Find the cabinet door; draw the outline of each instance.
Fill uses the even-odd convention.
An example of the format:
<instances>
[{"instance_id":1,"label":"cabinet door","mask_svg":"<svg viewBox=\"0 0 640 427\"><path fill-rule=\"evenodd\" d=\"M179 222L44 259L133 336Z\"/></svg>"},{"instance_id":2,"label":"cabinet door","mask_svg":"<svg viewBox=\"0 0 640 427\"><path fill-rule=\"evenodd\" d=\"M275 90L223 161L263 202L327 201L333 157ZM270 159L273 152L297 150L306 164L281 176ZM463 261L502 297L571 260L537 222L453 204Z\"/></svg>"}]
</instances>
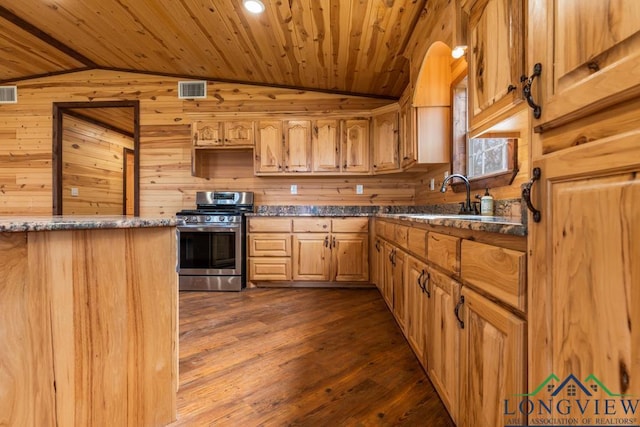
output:
<instances>
[{"instance_id":1,"label":"cabinet door","mask_svg":"<svg viewBox=\"0 0 640 427\"><path fill-rule=\"evenodd\" d=\"M309 172L311 169L311 122L307 120L286 121L285 144L286 157L285 172Z\"/></svg>"},{"instance_id":2,"label":"cabinet door","mask_svg":"<svg viewBox=\"0 0 640 427\"><path fill-rule=\"evenodd\" d=\"M406 309L406 302L407 298L406 295L405 280L404 278L405 274L406 260L407 256L405 252L396 249L392 264L393 268L393 311L402 330L406 334L406 318L407 314Z\"/></svg>"},{"instance_id":3,"label":"cabinet door","mask_svg":"<svg viewBox=\"0 0 640 427\"><path fill-rule=\"evenodd\" d=\"M332 235L331 245L333 270L332 275L334 281L346 281L365 282L369 280L368 246L368 235L361 233L336 233Z\"/></svg>"},{"instance_id":4,"label":"cabinet door","mask_svg":"<svg viewBox=\"0 0 640 427\"><path fill-rule=\"evenodd\" d=\"M389 308L393 311L393 277L394 271L392 263L392 259L394 255L395 249L393 246L385 242L383 245L383 260L384 266L383 270L382 287L382 293L385 300Z\"/></svg>"},{"instance_id":5,"label":"cabinet door","mask_svg":"<svg viewBox=\"0 0 640 427\"><path fill-rule=\"evenodd\" d=\"M464 427L487 426L524 425L524 415L516 410L516 415L508 415L505 421L505 400L514 395L526 393L526 322L471 290L465 288L461 291L464 299L460 315L464 324L461 335L461 383L459 425Z\"/></svg>"},{"instance_id":6,"label":"cabinet door","mask_svg":"<svg viewBox=\"0 0 640 427\"><path fill-rule=\"evenodd\" d=\"M534 63L542 63L541 82L535 82L533 86L534 94L541 94L543 100L535 99L542 107L540 120L534 119L534 125L543 128L583 115L633 97L637 98L640 88L640 75L637 71L640 66L640 3L636 0L604 1L560 0L528 0L530 20L529 45L532 61L526 74L531 74Z\"/></svg>"},{"instance_id":7,"label":"cabinet door","mask_svg":"<svg viewBox=\"0 0 640 427\"><path fill-rule=\"evenodd\" d=\"M253 130L253 121L226 121L224 124L224 145L231 147L254 147Z\"/></svg>"},{"instance_id":8,"label":"cabinet door","mask_svg":"<svg viewBox=\"0 0 640 427\"><path fill-rule=\"evenodd\" d=\"M197 121L192 124L192 132L194 145L199 146L223 146L224 142L222 137L223 131L222 122L216 121Z\"/></svg>"},{"instance_id":9,"label":"cabinet door","mask_svg":"<svg viewBox=\"0 0 640 427\"><path fill-rule=\"evenodd\" d=\"M340 169L340 143L339 120L317 120L314 124L312 145L313 151L313 172L338 172Z\"/></svg>"},{"instance_id":10,"label":"cabinet door","mask_svg":"<svg viewBox=\"0 0 640 427\"><path fill-rule=\"evenodd\" d=\"M592 375L606 385L611 393L640 396L640 327L640 275L640 146L638 142L639 125L635 120L635 131L629 131L545 156L533 164L541 169L541 181L533 187L534 203L541 213L541 221L536 223L529 216L530 277L529 284L529 331L530 335L529 388L534 389L553 373L563 380L571 374L582 381ZM603 389L594 396L604 399Z\"/></svg>"},{"instance_id":11,"label":"cabinet door","mask_svg":"<svg viewBox=\"0 0 640 427\"><path fill-rule=\"evenodd\" d=\"M374 143L373 151L374 155L373 166L374 172L391 171L399 169L399 153L398 130L398 112L391 112L374 117L373 121L374 125L373 131L374 133L373 139Z\"/></svg>"},{"instance_id":12,"label":"cabinet door","mask_svg":"<svg viewBox=\"0 0 640 427\"><path fill-rule=\"evenodd\" d=\"M331 258L329 246L329 234L321 233L306 233L302 234L293 234L293 280L324 281L328 281L330 277L330 264Z\"/></svg>"},{"instance_id":13,"label":"cabinet door","mask_svg":"<svg viewBox=\"0 0 640 427\"><path fill-rule=\"evenodd\" d=\"M422 286L427 283L427 268L424 263L412 257L408 257L407 262L407 267L405 279L405 286L407 298L406 303L407 308L406 327L407 337L410 344L418 358L425 368L427 367L426 360L425 346L426 340L426 317L427 296L423 291Z\"/></svg>"},{"instance_id":14,"label":"cabinet door","mask_svg":"<svg viewBox=\"0 0 640 427\"><path fill-rule=\"evenodd\" d=\"M369 138L369 120L365 119L353 119L343 121L343 131L341 155L342 168L343 172L356 173L364 173L369 172L369 153L370 149Z\"/></svg>"},{"instance_id":15,"label":"cabinet door","mask_svg":"<svg viewBox=\"0 0 640 427\"><path fill-rule=\"evenodd\" d=\"M523 99L520 87L520 78L524 73L524 41L525 27L523 18L525 1L495 0L475 0L469 10L469 26L468 35L470 43L469 50L469 104L470 128L474 128L488 118L504 111Z\"/></svg>"},{"instance_id":16,"label":"cabinet door","mask_svg":"<svg viewBox=\"0 0 640 427\"><path fill-rule=\"evenodd\" d=\"M262 121L258 122L255 151L255 173L274 173L283 171L283 136L282 121L273 120L271 121Z\"/></svg>"},{"instance_id":17,"label":"cabinet door","mask_svg":"<svg viewBox=\"0 0 640 427\"><path fill-rule=\"evenodd\" d=\"M416 135L414 131L415 119L415 109L411 106L410 97L408 97L400 104L400 142L402 159L401 163L402 169L410 166L417 161L417 144Z\"/></svg>"},{"instance_id":18,"label":"cabinet door","mask_svg":"<svg viewBox=\"0 0 640 427\"><path fill-rule=\"evenodd\" d=\"M428 373L433 384L454 421L458 419L459 361L459 346L460 328L454 312L455 307L459 300L461 284L430 268L428 271L430 275L430 288L431 296L428 309L427 334L429 338L427 345Z\"/></svg>"},{"instance_id":19,"label":"cabinet door","mask_svg":"<svg viewBox=\"0 0 640 427\"><path fill-rule=\"evenodd\" d=\"M371 282L375 284L379 291L382 292L382 282L384 278L384 252L383 243L380 238L376 237L374 240L374 247L372 251L371 270Z\"/></svg>"}]
</instances>

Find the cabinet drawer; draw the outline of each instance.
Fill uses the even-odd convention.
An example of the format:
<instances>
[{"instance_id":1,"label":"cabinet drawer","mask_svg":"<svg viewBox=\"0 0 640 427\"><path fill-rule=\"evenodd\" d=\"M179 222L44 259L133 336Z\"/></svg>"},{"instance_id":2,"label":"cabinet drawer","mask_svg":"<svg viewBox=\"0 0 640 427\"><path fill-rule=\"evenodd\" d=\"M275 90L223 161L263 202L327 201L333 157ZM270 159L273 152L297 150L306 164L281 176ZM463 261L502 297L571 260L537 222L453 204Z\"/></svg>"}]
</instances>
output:
<instances>
[{"instance_id":1,"label":"cabinet drawer","mask_svg":"<svg viewBox=\"0 0 640 427\"><path fill-rule=\"evenodd\" d=\"M459 265L458 261L459 257L459 238L438 233L430 232L427 238L427 259L439 266L455 274L459 273Z\"/></svg>"},{"instance_id":2,"label":"cabinet drawer","mask_svg":"<svg viewBox=\"0 0 640 427\"><path fill-rule=\"evenodd\" d=\"M358 233L362 232L364 233L368 232L368 228L369 220L367 217L355 217L351 218L336 218L332 219L332 232Z\"/></svg>"},{"instance_id":3,"label":"cabinet drawer","mask_svg":"<svg viewBox=\"0 0 640 427\"><path fill-rule=\"evenodd\" d=\"M331 219L329 218L293 218L293 232L330 232Z\"/></svg>"},{"instance_id":4,"label":"cabinet drawer","mask_svg":"<svg viewBox=\"0 0 640 427\"><path fill-rule=\"evenodd\" d=\"M404 225L395 224L394 229L394 234L393 239L397 244L403 248L406 248L408 244L408 237L409 227Z\"/></svg>"},{"instance_id":5,"label":"cabinet drawer","mask_svg":"<svg viewBox=\"0 0 640 427\"><path fill-rule=\"evenodd\" d=\"M249 258L248 269L249 280L257 281L262 280L276 280L287 281L291 280L291 258L281 258L273 257L271 258Z\"/></svg>"},{"instance_id":6,"label":"cabinet drawer","mask_svg":"<svg viewBox=\"0 0 640 427\"><path fill-rule=\"evenodd\" d=\"M280 257L291 256L291 234L263 233L253 233L249 235L249 256L273 256Z\"/></svg>"},{"instance_id":7,"label":"cabinet drawer","mask_svg":"<svg viewBox=\"0 0 640 427\"><path fill-rule=\"evenodd\" d=\"M389 237L387 230L393 227L393 224L390 224L384 221L377 219L376 218L375 223L375 231L377 236L383 238L388 239Z\"/></svg>"},{"instance_id":8,"label":"cabinet drawer","mask_svg":"<svg viewBox=\"0 0 640 427\"><path fill-rule=\"evenodd\" d=\"M407 246L408 250L412 252L419 257L426 258L427 252L427 231L422 229L413 228L409 228L407 240Z\"/></svg>"},{"instance_id":9,"label":"cabinet drawer","mask_svg":"<svg viewBox=\"0 0 640 427\"><path fill-rule=\"evenodd\" d=\"M249 218L248 225L248 232L291 232L291 218L258 217L260 218Z\"/></svg>"},{"instance_id":10,"label":"cabinet drawer","mask_svg":"<svg viewBox=\"0 0 640 427\"><path fill-rule=\"evenodd\" d=\"M461 276L464 280L493 295L516 308L526 312L526 260L525 253L471 241L463 240L461 246Z\"/></svg>"}]
</instances>

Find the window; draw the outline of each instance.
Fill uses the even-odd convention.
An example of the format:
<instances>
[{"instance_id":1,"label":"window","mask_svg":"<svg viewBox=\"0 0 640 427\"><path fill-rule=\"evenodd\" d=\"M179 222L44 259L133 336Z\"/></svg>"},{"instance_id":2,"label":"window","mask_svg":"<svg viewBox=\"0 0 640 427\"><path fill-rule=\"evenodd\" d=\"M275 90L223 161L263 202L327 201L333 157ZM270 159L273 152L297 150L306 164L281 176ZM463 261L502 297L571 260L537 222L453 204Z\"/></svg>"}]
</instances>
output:
<instances>
[{"instance_id":1,"label":"window","mask_svg":"<svg viewBox=\"0 0 640 427\"><path fill-rule=\"evenodd\" d=\"M510 185L513 181L518 171L517 146L523 126L521 122L526 119L526 110L516 116L515 120L508 119L470 139L467 127L467 76L461 76L452 83L452 117L453 121L452 144L452 172L466 175L470 179L471 190L500 187ZM467 189L462 181L451 183L454 192L463 192Z\"/></svg>"},{"instance_id":2,"label":"window","mask_svg":"<svg viewBox=\"0 0 640 427\"><path fill-rule=\"evenodd\" d=\"M492 175L497 173L506 172L509 166L508 155L509 152L508 147L509 139L505 138L472 138L468 140L467 175L469 179L480 176Z\"/></svg>"}]
</instances>

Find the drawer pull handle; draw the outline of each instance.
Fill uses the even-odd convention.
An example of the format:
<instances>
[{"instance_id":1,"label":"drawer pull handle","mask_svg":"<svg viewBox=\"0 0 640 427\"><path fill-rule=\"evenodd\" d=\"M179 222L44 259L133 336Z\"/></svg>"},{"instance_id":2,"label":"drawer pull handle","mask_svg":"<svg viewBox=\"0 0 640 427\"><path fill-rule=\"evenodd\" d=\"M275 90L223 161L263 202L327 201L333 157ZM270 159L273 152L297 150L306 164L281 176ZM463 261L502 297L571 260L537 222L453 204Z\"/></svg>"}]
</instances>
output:
<instances>
[{"instance_id":1,"label":"drawer pull handle","mask_svg":"<svg viewBox=\"0 0 640 427\"><path fill-rule=\"evenodd\" d=\"M534 222L540 222L541 218L541 212L533 206L531 199L531 190L533 185L536 181L540 179L541 175L541 171L539 167L535 167L532 172L532 177L530 181L523 186L522 192L522 196L526 203L528 208L532 213Z\"/></svg>"},{"instance_id":2,"label":"drawer pull handle","mask_svg":"<svg viewBox=\"0 0 640 427\"><path fill-rule=\"evenodd\" d=\"M425 270L423 269L420 275L417 280L417 283L419 287L420 287L423 292L425 291L424 286L422 280L422 279L425 274Z\"/></svg>"},{"instance_id":3,"label":"drawer pull handle","mask_svg":"<svg viewBox=\"0 0 640 427\"><path fill-rule=\"evenodd\" d=\"M429 289L430 279L430 273L428 272L426 272L425 280L423 286L424 291L427 295L428 299L429 298L431 297L431 293Z\"/></svg>"},{"instance_id":4,"label":"drawer pull handle","mask_svg":"<svg viewBox=\"0 0 640 427\"><path fill-rule=\"evenodd\" d=\"M329 247L329 238L327 235L324 240L324 247Z\"/></svg>"},{"instance_id":5,"label":"drawer pull handle","mask_svg":"<svg viewBox=\"0 0 640 427\"><path fill-rule=\"evenodd\" d=\"M454 312L456 319L458 322L461 329L464 329L464 322L459 316L459 311L460 309L464 303L464 296L460 296L460 298L458 302L455 307Z\"/></svg>"},{"instance_id":6,"label":"drawer pull handle","mask_svg":"<svg viewBox=\"0 0 640 427\"><path fill-rule=\"evenodd\" d=\"M522 92L524 97L527 101L528 105L533 109L533 114L534 118L539 119L541 115L541 109L540 105L536 104L533 98L531 91L531 86L535 78L540 76L542 67L541 63L536 63L533 70L533 74L529 77L525 75L521 76L521 82L524 83L522 88Z\"/></svg>"},{"instance_id":7,"label":"drawer pull handle","mask_svg":"<svg viewBox=\"0 0 640 427\"><path fill-rule=\"evenodd\" d=\"M380 241L378 240L376 240L375 247L377 252L380 252Z\"/></svg>"}]
</instances>

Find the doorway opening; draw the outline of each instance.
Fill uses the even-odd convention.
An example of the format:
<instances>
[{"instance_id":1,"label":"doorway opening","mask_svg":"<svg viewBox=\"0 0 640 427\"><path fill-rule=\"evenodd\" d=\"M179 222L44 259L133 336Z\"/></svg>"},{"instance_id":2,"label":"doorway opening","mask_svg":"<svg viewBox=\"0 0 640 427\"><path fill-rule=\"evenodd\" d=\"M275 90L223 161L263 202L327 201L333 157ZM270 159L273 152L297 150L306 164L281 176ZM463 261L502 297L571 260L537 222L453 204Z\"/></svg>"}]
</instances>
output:
<instances>
[{"instance_id":1,"label":"doorway opening","mask_svg":"<svg viewBox=\"0 0 640 427\"><path fill-rule=\"evenodd\" d=\"M53 215L128 215L139 216L139 101L106 101L102 102L58 102L53 104Z\"/></svg>"}]
</instances>

